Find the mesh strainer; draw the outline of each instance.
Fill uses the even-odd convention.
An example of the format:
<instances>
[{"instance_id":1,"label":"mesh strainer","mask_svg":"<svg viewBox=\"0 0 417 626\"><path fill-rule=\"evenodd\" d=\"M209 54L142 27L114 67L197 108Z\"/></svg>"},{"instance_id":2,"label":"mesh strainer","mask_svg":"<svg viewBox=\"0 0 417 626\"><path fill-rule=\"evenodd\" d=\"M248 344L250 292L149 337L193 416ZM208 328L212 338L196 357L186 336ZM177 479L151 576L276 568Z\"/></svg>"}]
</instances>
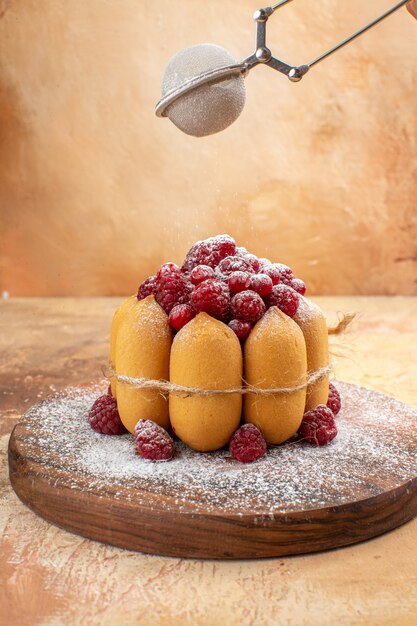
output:
<instances>
[{"instance_id":1,"label":"mesh strainer","mask_svg":"<svg viewBox=\"0 0 417 626\"><path fill-rule=\"evenodd\" d=\"M182 50L171 59L167 67L163 78L162 89L163 98L157 106L164 106L164 112L178 128L191 135L199 137L204 135L216 133L226 128L235 121L242 111L245 103L246 92L241 64L237 64L226 49L210 44L202 44Z\"/></svg>"},{"instance_id":2,"label":"mesh strainer","mask_svg":"<svg viewBox=\"0 0 417 626\"><path fill-rule=\"evenodd\" d=\"M176 54L169 62L162 81L161 98L156 107L156 116L167 117L183 132L198 137L210 135L221 131L229 126L238 118L244 107L246 94L244 80L249 71L258 64L264 64L284 74L293 82L299 82L311 68L393 13L409 1L403 0L379 17L309 63L301 66L292 66L274 57L271 51L266 45L266 24L270 16L278 9L293 0L283 0L274 6L257 10L253 17L257 26L255 52L241 62L237 62L224 48L211 44L202 44L187 48Z\"/></svg>"}]
</instances>

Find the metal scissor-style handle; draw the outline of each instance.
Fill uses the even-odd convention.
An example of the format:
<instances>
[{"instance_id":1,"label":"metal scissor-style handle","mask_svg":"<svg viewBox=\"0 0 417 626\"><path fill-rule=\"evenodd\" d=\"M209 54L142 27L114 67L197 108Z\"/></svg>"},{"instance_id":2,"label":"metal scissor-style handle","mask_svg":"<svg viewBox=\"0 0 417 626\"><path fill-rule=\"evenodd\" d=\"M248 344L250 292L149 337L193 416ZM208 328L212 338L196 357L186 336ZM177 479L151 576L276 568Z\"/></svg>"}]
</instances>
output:
<instances>
[{"instance_id":1,"label":"metal scissor-style handle","mask_svg":"<svg viewBox=\"0 0 417 626\"><path fill-rule=\"evenodd\" d=\"M367 31L386 18L406 4L409 0L403 0L380 16L333 47L309 63L298 67L289 65L273 56L271 51L266 45L266 24L269 18L275 11L293 0L282 0L282 1L270 7L257 10L254 14L253 19L257 22L256 43L256 51L242 62L246 65L248 70L261 63L265 64L282 73L288 76L291 81L296 82L300 81L309 69L352 41L359 36Z\"/></svg>"}]
</instances>

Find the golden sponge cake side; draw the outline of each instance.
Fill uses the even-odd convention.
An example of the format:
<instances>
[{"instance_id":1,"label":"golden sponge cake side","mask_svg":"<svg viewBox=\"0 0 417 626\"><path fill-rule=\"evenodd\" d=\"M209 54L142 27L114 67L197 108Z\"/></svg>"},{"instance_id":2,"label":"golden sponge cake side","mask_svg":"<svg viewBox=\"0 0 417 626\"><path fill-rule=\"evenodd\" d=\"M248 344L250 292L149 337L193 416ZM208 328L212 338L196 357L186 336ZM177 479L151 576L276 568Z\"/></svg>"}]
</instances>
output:
<instances>
[{"instance_id":1,"label":"golden sponge cake side","mask_svg":"<svg viewBox=\"0 0 417 626\"><path fill-rule=\"evenodd\" d=\"M307 298L300 296L300 303L297 313L293 319L298 325L303 333L306 344L307 352L307 367L309 372L314 372L329 365L328 329L325 316L318 306ZM329 388L329 376L326 377L308 386L307 391L305 411L308 411L320 404L326 404L328 400Z\"/></svg>"},{"instance_id":2,"label":"golden sponge cake side","mask_svg":"<svg viewBox=\"0 0 417 626\"><path fill-rule=\"evenodd\" d=\"M134 302L132 306L127 306L117 323L117 332L115 342L115 366L117 374L138 378L161 379L168 380L170 352L172 340L172 334L168 321L168 316L151 295L142 300ZM169 428L168 401L159 391L139 389L117 381L117 404L121 420L127 429L133 433L135 425L139 419L150 419L167 429Z\"/></svg>"},{"instance_id":3,"label":"golden sponge cake side","mask_svg":"<svg viewBox=\"0 0 417 626\"><path fill-rule=\"evenodd\" d=\"M115 311L112 321L110 335L110 364L113 369L116 370L116 341L117 333L120 322L128 311L134 307L137 300L136 296L134 295L126 299ZM114 377L111 381L111 389L113 397L117 398L117 382Z\"/></svg>"},{"instance_id":4,"label":"golden sponge cake side","mask_svg":"<svg viewBox=\"0 0 417 626\"><path fill-rule=\"evenodd\" d=\"M306 346L303 334L295 322L276 307L271 307L260 321L255 325L244 346L244 379L249 384L263 389L282 388L290 388L305 383L307 370ZM287 440L297 432L303 418L306 395L306 388L289 394L277 394L265 396L250 394L244 396L243 420L254 424L260 428L267 442L273 444L279 444Z\"/></svg>"},{"instance_id":5,"label":"golden sponge cake side","mask_svg":"<svg viewBox=\"0 0 417 626\"><path fill-rule=\"evenodd\" d=\"M175 338L172 346L170 364L170 382L190 387L208 389L231 389L240 388L242 383L242 353L239 341L233 331L226 325L205 313L201 313L179 331ZM228 443L234 431L238 428L241 416L242 396L238 394L209 396L171 394L169 404L171 425L179 438L191 448L198 451L212 451L222 447Z\"/></svg>"}]
</instances>

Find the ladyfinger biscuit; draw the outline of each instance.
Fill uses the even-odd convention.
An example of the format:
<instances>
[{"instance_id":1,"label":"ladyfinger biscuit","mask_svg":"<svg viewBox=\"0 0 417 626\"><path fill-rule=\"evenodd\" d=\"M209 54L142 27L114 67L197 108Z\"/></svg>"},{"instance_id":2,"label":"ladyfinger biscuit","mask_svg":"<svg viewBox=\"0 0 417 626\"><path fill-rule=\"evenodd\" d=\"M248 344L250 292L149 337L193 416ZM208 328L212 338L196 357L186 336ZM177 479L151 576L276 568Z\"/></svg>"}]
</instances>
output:
<instances>
[{"instance_id":1,"label":"ladyfinger biscuit","mask_svg":"<svg viewBox=\"0 0 417 626\"><path fill-rule=\"evenodd\" d=\"M170 379L171 383L202 389L233 389L240 388L242 383L242 353L239 341L234 333L229 327L205 313L201 313L179 331L175 338L172 346L170 364ZM170 394L169 406L171 423L177 436L192 449L199 451L210 451L218 449L227 444L240 423L242 400L242 395L236 394L211 396Z\"/></svg>"},{"instance_id":2,"label":"ladyfinger biscuit","mask_svg":"<svg viewBox=\"0 0 417 626\"><path fill-rule=\"evenodd\" d=\"M115 349L116 371L118 375L124 375L137 378L147 378L157 380L167 380L169 373L169 364L172 335L167 316L152 295L134 303L132 307L126 309L118 324ZM150 419L167 429L169 428L168 401L158 390L140 389L118 381L117 386L117 404L121 420L127 429L133 433L135 425L139 419Z\"/></svg>"},{"instance_id":3,"label":"ladyfinger biscuit","mask_svg":"<svg viewBox=\"0 0 417 626\"><path fill-rule=\"evenodd\" d=\"M110 366L116 371L116 340L118 327L126 312L133 308L137 299L134 294L124 301L115 311L112 321L110 335ZM111 380L111 389L113 397L117 398L117 381L113 377Z\"/></svg>"},{"instance_id":4,"label":"ladyfinger biscuit","mask_svg":"<svg viewBox=\"0 0 417 626\"><path fill-rule=\"evenodd\" d=\"M325 316L319 307L308 299L300 295L300 304L294 320L302 330L306 344L307 354L307 368L310 374L329 365L328 331ZM329 390L329 375L308 386L307 391L305 411L309 411L318 405L327 403Z\"/></svg>"},{"instance_id":5,"label":"ladyfinger biscuit","mask_svg":"<svg viewBox=\"0 0 417 626\"><path fill-rule=\"evenodd\" d=\"M244 379L248 384L262 389L289 388L304 384L306 380L307 366L306 346L302 332L295 322L276 307L271 307L253 329L244 346ZM279 444L287 440L297 432L303 418L306 395L306 388L287 394L282 393L264 396L250 393L244 396L243 420L254 424L260 428L267 442L273 444Z\"/></svg>"}]
</instances>

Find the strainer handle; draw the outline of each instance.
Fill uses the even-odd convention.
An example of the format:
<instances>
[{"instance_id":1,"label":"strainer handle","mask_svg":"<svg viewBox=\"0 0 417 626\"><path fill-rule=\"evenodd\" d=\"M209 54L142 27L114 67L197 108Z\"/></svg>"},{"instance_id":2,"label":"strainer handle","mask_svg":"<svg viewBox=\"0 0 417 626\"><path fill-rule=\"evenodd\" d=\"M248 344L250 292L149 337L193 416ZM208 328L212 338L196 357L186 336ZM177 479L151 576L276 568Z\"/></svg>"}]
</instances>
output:
<instances>
[{"instance_id":1,"label":"strainer handle","mask_svg":"<svg viewBox=\"0 0 417 626\"><path fill-rule=\"evenodd\" d=\"M351 35L309 63L308 64L309 68L310 68L323 60L361 35L395 12L407 3L410 0L403 0L397 4L382 15L372 21L368 24Z\"/></svg>"},{"instance_id":2,"label":"strainer handle","mask_svg":"<svg viewBox=\"0 0 417 626\"><path fill-rule=\"evenodd\" d=\"M309 69L333 54L398 10L410 0L402 0L383 14L372 21L307 64L296 67L289 65L273 56L266 44L266 23L271 15L277 10L293 0L280 0L282 1L272 6L260 9L255 12L253 17L257 24L256 51L243 61L249 70L256 65L263 63L284 74L293 82L299 82Z\"/></svg>"}]
</instances>

